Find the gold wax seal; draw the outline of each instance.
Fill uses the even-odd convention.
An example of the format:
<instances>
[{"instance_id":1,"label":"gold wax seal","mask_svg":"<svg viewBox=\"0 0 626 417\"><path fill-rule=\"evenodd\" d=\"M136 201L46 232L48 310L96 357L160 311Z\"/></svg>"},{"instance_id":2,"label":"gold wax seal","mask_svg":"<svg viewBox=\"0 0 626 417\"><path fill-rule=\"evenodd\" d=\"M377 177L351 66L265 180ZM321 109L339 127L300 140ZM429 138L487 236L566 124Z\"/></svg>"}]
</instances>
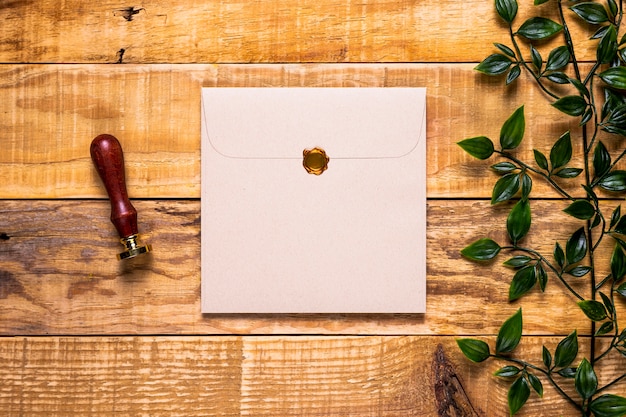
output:
<instances>
[{"instance_id":1,"label":"gold wax seal","mask_svg":"<svg viewBox=\"0 0 626 417\"><path fill-rule=\"evenodd\" d=\"M309 174L319 175L323 173L328 167L329 158L324 150L320 148L316 147L312 149L305 149L303 152L303 165L306 170Z\"/></svg>"}]
</instances>

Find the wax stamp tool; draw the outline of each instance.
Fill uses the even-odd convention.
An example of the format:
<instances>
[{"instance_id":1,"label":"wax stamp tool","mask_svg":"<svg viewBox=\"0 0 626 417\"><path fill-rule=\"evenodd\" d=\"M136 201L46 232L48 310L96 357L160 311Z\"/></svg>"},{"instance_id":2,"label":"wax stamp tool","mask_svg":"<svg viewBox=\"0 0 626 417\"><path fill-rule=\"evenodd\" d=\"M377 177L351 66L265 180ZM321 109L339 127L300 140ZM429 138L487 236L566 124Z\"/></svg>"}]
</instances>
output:
<instances>
[{"instance_id":1,"label":"wax stamp tool","mask_svg":"<svg viewBox=\"0 0 626 417\"><path fill-rule=\"evenodd\" d=\"M141 245L138 239L137 212L129 200L125 180L124 160L122 148L118 140L113 135L103 134L98 136L92 141L90 149L91 157L108 193L111 204L111 221L117 230L120 237L120 241L125 248L124 252L117 255L118 260L131 258L152 251L151 245Z\"/></svg>"}]
</instances>

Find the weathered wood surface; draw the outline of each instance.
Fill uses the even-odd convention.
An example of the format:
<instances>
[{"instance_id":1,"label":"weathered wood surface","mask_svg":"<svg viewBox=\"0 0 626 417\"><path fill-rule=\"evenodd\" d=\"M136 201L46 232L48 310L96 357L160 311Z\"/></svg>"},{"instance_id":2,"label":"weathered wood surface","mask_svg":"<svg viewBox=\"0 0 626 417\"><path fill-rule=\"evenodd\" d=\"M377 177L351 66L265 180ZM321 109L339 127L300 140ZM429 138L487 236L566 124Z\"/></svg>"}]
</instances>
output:
<instances>
[{"instance_id":1,"label":"weathered wood surface","mask_svg":"<svg viewBox=\"0 0 626 417\"><path fill-rule=\"evenodd\" d=\"M89 144L96 135L109 132L119 138L124 148L130 196L136 198L200 198L200 88L214 86L344 86L367 87L427 86L428 198L472 198L489 196L496 176L488 171L489 162L475 160L460 149L455 143L468 137L487 135L497 142L501 125L517 107L524 105L528 123L523 149L516 155L533 164L532 148L537 148L548 154L546 140L555 140L567 130L572 130L574 143L579 143L577 119L565 117L552 107L544 94L533 88L504 88L502 79L482 76L475 72L472 64L408 64L372 65L36 65L0 65L0 115L0 143L4 144L0 157L0 198L58 198L107 197L89 158ZM558 196L541 181L535 181L535 196ZM561 181L567 190L577 193L579 180ZM614 140L606 143L610 149L620 148L620 143ZM472 187L467 187L467 178L472 178ZM575 158L572 166L583 166Z\"/></svg>"},{"instance_id":2,"label":"weathered wood surface","mask_svg":"<svg viewBox=\"0 0 626 417\"><path fill-rule=\"evenodd\" d=\"M553 348L573 328L589 336L589 324L580 311L567 309L575 301L552 278L546 295L535 291L520 302L506 304L511 272L496 262L483 267L461 259L458 250L483 234L503 241L507 205L491 209L487 200L496 175L484 171L489 162L471 160L455 143L467 137L485 135L497 140L502 122L520 105L525 105L528 123L522 159L532 161L532 147L548 152L547 145L569 128L577 140L577 122L554 111L545 95L528 85L503 88L503 80L481 76L471 69L494 50L493 42L511 43L489 0L429 1L210 0L144 1L134 5L115 2L0 0L0 267L0 408L6 416L151 415L506 416L506 385L492 376L498 365L475 366L462 357L453 339L468 334L492 342L502 322L522 305L525 337L519 352L540 361L542 344ZM252 315L213 316L200 314L200 86L342 86L361 87L428 86L428 312L423 315ZM124 146L130 195L139 211L140 229L156 251L143 259L118 264L114 255L120 250L103 189L89 158L89 142L100 133L116 134ZM535 180L533 233L526 243L550 255L556 238L562 242L580 223L553 213L556 194ZM546 398L532 401L520 415L577 415L546 383ZM626 364L612 358L602 363L603 381L623 371ZM594 29L573 24L574 38L584 40ZM592 59L594 42L586 42L577 58ZM545 57L561 37L536 45ZM534 11L530 3L521 5L517 25ZM610 254L608 245L597 255L602 263ZM590 351L583 336L579 359ZM608 147L620 150L624 144L613 140ZM578 180L564 186L576 193ZM584 293L584 278L574 286ZM578 150L572 164L580 166Z\"/></svg>"},{"instance_id":3,"label":"weathered wood surface","mask_svg":"<svg viewBox=\"0 0 626 417\"><path fill-rule=\"evenodd\" d=\"M506 28L495 12L492 1L466 0L461 4L454 0L429 1L403 0L325 2L314 0L273 0L258 2L243 0L208 1L194 0L178 0L174 1L144 0L139 6L110 0L86 3L79 0L8 1L0 2L0 20L4 22L0 42L0 62L111 63L119 61L133 63L199 63L304 62L478 62L494 51L492 42L508 43ZM573 23L576 38L586 39L594 32L593 28L585 28ZM528 4L520 8L517 27L535 10ZM580 58L595 56L591 45L581 53ZM541 12L557 21L559 16L542 6Z\"/></svg>"},{"instance_id":4,"label":"weathered wood surface","mask_svg":"<svg viewBox=\"0 0 626 417\"><path fill-rule=\"evenodd\" d=\"M460 356L453 337L383 337L148 337L86 337L0 338L0 405L5 416L72 416L179 416L202 415L240 416L398 416L507 416L506 405L507 383L491 376L504 363L492 361L486 366L475 366ZM533 396L520 416L557 415L576 415L575 410L563 402L544 378L545 394L543 399ZM531 337L524 340L520 348L533 361L540 365L542 344L553 352L560 338ZM608 360L604 383L614 377L624 361ZM578 360L588 353L582 349ZM493 337L485 341L493 345Z\"/></svg>"},{"instance_id":5,"label":"weathered wood surface","mask_svg":"<svg viewBox=\"0 0 626 417\"><path fill-rule=\"evenodd\" d=\"M506 243L505 221L509 209L505 206L491 208L488 201L430 200L428 210L427 253L427 314L420 315L201 315L200 310L200 201L150 200L133 202L139 214L139 229L146 234L145 240L153 245L155 251L148 256L125 262L116 262L115 255L123 249L108 218L111 209L106 201L6 201L0 204L0 254L0 335L69 334L286 334L447 334L495 334L504 320L522 305L524 312L524 331L528 334L567 334L576 327L581 335L589 334L589 324L581 311L565 308L575 307L574 300L551 275L547 293L543 294L536 290L521 301L507 305L508 289L513 272L500 264L509 257L505 253L489 266L479 265L463 259L458 251L470 242L486 235ZM550 259L556 239L563 245L568 236L581 225L580 221L557 214L536 215L532 233L525 244L540 251ZM535 213L548 213L554 202L533 201L532 206ZM586 278L569 280L585 297ZM607 261L610 252L608 248L598 254L599 262ZM608 272L598 270L598 277Z\"/></svg>"}]
</instances>

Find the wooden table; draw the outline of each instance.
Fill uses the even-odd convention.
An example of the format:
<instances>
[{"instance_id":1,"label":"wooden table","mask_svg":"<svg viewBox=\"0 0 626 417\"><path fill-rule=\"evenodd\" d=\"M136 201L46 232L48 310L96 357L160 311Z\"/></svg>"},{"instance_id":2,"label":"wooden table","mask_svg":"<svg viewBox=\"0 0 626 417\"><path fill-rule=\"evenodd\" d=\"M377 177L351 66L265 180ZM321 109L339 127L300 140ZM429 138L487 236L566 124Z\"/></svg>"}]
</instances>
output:
<instances>
[{"instance_id":1,"label":"wooden table","mask_svg":"<svg viewBox=\"0 0 626 417\"><path fill-rule=\"evenodd\" d=\"M464 138L483 134L497 137L502 121L520 105L526 104L528 157L533 147L542 149L576 122L563 118L529 82L505 90L503 80L481 77L472 68L494 50L492 42L506 42L506 31L496 18L492 1L214 0L144 1L135 7L112 1L8 1L0 2L0 292L0 410L7 416L129 416L256 415L279 416L506 416L506 384L491 375L500 365L476 366L461 356L454 338L472 336L492 342L502 322L522 305L525 335L519 351L540 360L542 344L552 347L575 327L583 337L591 331L582 313L563 310L575 300L554 284L545 295L535 292L516 304L506 302L511 273L499 264L479 266L462 259L459 250L483 234L504 240L507 207L490 207L488 198L496 176L486 171L487 164L465 155L455 143ZM428 90L428 312L420 315L201 315L200 310L200 88L204 86L426 86ZM121 247L109 218L109 203L89 157L90 140L102 132L116 135L124 145L129 192L154 251L151 256L120 263L114 257ZM553 224L554 194L537 183L535 189L533 236L530 241L546 250L576 222ZM566 415L573 412L548 386L543 401L533 397L522 415Z\"/></svg>"}]
</instances>

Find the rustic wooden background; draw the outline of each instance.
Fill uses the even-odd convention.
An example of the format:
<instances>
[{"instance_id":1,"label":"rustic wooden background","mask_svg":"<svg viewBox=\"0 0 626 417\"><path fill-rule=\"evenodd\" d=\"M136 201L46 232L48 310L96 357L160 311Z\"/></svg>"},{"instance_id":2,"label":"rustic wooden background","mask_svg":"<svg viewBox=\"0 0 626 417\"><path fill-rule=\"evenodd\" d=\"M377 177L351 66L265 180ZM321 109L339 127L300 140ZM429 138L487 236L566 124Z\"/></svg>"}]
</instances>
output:
<instances>
[{"instance_id":1,"label":"rustic wooden background","mask_svg":"<svg viewBox=\"0 0 626 417\"><path fill-rule=\"evenodd\" d=\"M506 416L506 385L491 375L498 365L476 366L461 357L454 338L470 336L493 342L500 324L522 306L525 337L519 350L540 361L542 344L552 348L575 327L584 340L591 330L583 314L569 309L574 300L556 285L509 305L506 300L511 274L498 264L483 268L461 259L458 250L484 234L503 240L507 207L491 208L488 199L495 176L486 172L484 164L463 154L454 142L483 133L497 138L502 121L518 106L526 104L527 148L544 149L566 130L577 125L552 109L545 97L528 83L504 90L501 79L488 79L472 71L475 64L494 51L493 42L506 42L506 30L497 20L492 0L338 0L146 0L136 5L116 1L0 0L0 363L0 410L8 416L129 416L256 415L279 416ZM204 86L426 86L428 90L428 313L420 315L201 315L200 310L200 88ZM120 263L114 257L121 248L109 219L109 202L89 157L90 141L101 132L116 135L124 146L129 192L139 213L139 227L155 250L150 256ZM535 218L531 243L551 253L553 241L578 227L575 221L564 222L554 213L555 195L536 181L533 207ZM573 412L546 383L545 399L533 398L522 415L569 415ZM607 377L625 364L608 361L603 371ZM574 27L575 36L586 37L586 29ZM530 6L522 5L519 20L528 14ZM579 58L594 56L590 45ZM580 358L590 350L583 342Z\"/></svg>"}]
</instances>

